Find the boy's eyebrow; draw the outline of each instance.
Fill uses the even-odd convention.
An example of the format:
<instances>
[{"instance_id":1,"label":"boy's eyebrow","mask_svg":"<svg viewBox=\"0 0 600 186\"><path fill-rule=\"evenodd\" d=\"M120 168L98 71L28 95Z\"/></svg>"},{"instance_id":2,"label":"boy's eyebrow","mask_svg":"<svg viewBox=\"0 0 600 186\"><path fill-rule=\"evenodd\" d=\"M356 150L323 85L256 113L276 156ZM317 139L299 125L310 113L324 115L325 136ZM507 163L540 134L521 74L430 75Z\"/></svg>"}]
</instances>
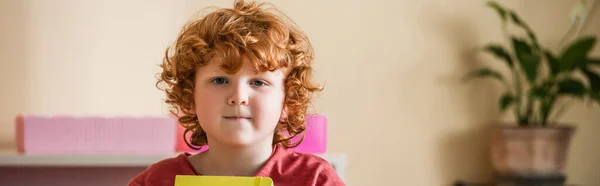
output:
<instances>
[{"instance_id":1,"label":"boy's eyebrow","mask_svg":"<svg viewBox=\"0 0 600 186\"><path fill-rule=\"evenodd\" d=\"M244 69L243 67L239 69L238 70L238 71L233 74L231 74L227 73L225 69L220 67L218 68L213 70L212 72L217 73L223 73L231 75L234 75L239 73L245 70ZM251 75L258 75L263 72L260 71L255 69L253 69L252 68Z\"/></svg>"},{"instance_id":2,"label":"boy's eyebrow","mask_svg":"<svg viewBox=\"0 0 600 186\"><path fill-rule=\"evenodd\" d=\"M196 76L199 77L208 77L216 75L223 72L219 72L219 69L218 69L214 70L207 70L200 72L196 73Z\"/></svg>"},{"instance_id":3,"label":"boy's eyebrow","mask_svg":"<svg viewBox=\"0 0 600 186\"><path fill-rule=\"evenodd\" d=\"M215 68L211 71L209 72L213 73L220 73L225 72L220 68Z\"/></svg>"}]
</instances>

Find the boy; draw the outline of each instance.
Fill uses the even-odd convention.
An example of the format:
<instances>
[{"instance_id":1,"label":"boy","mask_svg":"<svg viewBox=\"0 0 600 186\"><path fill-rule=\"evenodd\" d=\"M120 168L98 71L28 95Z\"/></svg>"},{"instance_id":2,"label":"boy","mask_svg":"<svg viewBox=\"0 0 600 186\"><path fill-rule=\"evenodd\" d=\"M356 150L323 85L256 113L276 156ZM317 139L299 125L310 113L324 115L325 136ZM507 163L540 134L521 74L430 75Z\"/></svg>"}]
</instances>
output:
<instances>
[{"instance_id":1,"label":"boy","mask_svg":"<svg viewBox=\"0 0 600 186\"><path fill-rule=\"evenodd\" d=\"M191 147L209 145L209 150L194 155L187 153L155 163L130 181L131 186L151 186L174 185L175 175L255 176L270 177L276 186L295 185L344 185L329 163L314 155L293 152L289 147L295 147L298 143L291 144L291 138L304 132L306 112L311 100L311 94L322 89L311 82L313 50L307 37L296 27L286 24L278 17L264 8L265 3L234 1L234 7L219 9L186 25L177 40L173 49L168 51L161 66L163 70L157 86L164 85L167 96L166 102L173 107L172 113L179 116L179 122L193 135L185 141Z\"/></svg>"}]
</instances>

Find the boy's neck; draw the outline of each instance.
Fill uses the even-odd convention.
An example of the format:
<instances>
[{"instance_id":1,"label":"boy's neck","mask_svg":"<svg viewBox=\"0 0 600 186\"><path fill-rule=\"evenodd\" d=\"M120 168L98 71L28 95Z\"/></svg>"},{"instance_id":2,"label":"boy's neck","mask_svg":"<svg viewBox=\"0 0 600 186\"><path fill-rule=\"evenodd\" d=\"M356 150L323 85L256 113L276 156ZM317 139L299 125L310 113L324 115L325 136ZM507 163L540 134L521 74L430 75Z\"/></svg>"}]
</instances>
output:
<instances>
[{"instance_id":1,"label":"boy's neck","mask_svg":"<svg viewBox=\"0 0 600 186\"><path fill-rule=\"evenodd\" d=\"M232 176L254 176L261 169L271 156L273 151L272 140L265 140L265 141L251 146L237 147L233 147L220 144L214 142L210 144L210 148L206 152L199 154L196 163L192 162L196 169L203 175Z\"/></svg>"}]
</instances>

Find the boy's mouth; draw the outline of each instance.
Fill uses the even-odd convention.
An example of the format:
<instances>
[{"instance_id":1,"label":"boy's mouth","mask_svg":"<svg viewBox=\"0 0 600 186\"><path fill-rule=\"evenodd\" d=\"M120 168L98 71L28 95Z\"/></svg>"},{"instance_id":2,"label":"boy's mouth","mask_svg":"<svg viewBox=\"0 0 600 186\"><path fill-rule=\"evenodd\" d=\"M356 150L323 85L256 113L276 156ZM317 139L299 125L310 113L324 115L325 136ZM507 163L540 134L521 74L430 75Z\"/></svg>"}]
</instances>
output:
<instances>
[{"instance_id":1,"label":"boy's mouth","mask_svg":"<svg viewBox=\"0 0 600 186\"><path fill-rule=\"evenodd\" d=\"M240 116L224 116L225 119L236 120L251 119L250 117Z\"/></svg>"}]
</instances>

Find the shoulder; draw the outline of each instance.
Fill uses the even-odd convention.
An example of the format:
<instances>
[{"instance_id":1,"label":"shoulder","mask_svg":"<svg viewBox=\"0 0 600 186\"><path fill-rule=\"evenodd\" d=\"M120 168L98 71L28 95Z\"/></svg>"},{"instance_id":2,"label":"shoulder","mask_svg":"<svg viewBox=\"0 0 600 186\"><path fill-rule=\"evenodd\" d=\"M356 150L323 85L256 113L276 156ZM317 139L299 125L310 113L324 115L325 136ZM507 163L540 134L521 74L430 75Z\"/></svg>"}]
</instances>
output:
<instances>
[{"instance_id":1,"label":"shoulder","mask_svg":"<svg viewBox=\"0 0 600 186\"><path fill-rule=\"evenodd\" d=\"M303 153L295 152L291 151L293 152L290 152L290 158L295 159L295 161L300 162L299 165L304 165L300 168L313 171L319 179L327 177L333 176L337 177L337 174L333 166L332 166L330 162L319 156L312 154Z\"/></svg>"},{"instance_id":2,"label":"shoulder","mask_svg":"<svg viewBox=\"0 0 600 186\"><path fill-rule=\"evenodd\" d=\"M151 165L146 169L142 172L130 180L129 186L134 186L167 185L174 185L174 180L176 175L180 175L195 174L193 169L191 165L187 159L187 154L181 154L176 157L165 159Z\"/></svg>"},{"instance_id":3,"label":"shoulder","mask_svg":"<svg viewBox=\"0 0 600 186\"><path fill-rule=\"evenodd\" d=\"M277 149L276 155L278 156L278 160L280 165L275 167L281 167L285 168L285 173L281 175L286 175L294 177L301 177L312 183L316 183L316 185L344 185L340 178L333 167L328 161L321 157L313 154L303 153L296 152L290 149L279 147L283 149Z\"/></svg>"},{"instance_id":4,"label":"shoulder","mask_svg":"<svg viewBox=\"0 0 600 186\"><path fill-rule=\"evenodd\" d=\"M302 168L321 169L331 167L330 163L328 161L321 157L313 154L296 152L292 150L288 149L285 149L283 154L281 158L284 163L289 165L286 165L290 167L298 166L302 166Z\"/></svg>"}]
</instances>

